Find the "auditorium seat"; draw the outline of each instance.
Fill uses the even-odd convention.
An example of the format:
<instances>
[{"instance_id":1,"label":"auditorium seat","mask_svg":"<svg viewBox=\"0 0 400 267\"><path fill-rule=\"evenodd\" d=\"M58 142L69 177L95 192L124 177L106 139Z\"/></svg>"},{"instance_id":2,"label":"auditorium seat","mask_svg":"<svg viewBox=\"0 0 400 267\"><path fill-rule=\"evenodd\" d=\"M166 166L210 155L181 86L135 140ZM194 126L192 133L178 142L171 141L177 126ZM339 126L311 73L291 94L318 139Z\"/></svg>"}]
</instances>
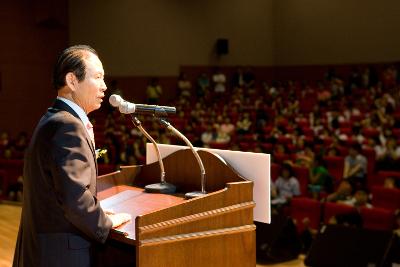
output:
<instances>
[{"instance_id":1,"label":"auditorium seat","mask_svg":"<svg viewBox=\"0 0 400 267\"><path fill-rule=\"evenodd\" d=\"M273 149L273 144L269 143L262 143L261 146L264 151L264 152L269 154L272 153Z\"/></svg>"},{"instance_id":2,"label":"auditorium seat","mask_svg":"<svg viewBox=\"0 0 400 267\"><path fill-rule=\"evenodd\" d=\"M373 138L378 137L380 133L379 130L378 130L374 128L364 128L362 131L363 136L367 138Z\"/></svg>"},{"instance_id":3,"label":"auditorium seat","mask_svg":"<svg viewBox=\"0 0 400 267\"><path fill-rule=\"evenodd\" d=\"M311 129L309 128L310 124L308 120L309 119L304 118L302 119L301 119L297 121L297 124L300 128L304 128L302 129L306 128Z\"/></svg>"},{"instance_id":4,"label":"auditorium seat","mask_svg":"<svg viewBox=\"0 0 400 267\"><path fill-rule=\"evenodd\" d=\"M277 143L285 145L291 144L292 142L292 138L284 136L279 136L277 139Z\"/></svg>"},{"instance_id":5,"label":"auditorium seat","mask_svg":"<svg viewBox=\"0 0 400 267\"><path fill-rule=\"evenodd\" d=\"M375 172L376 158L376 153L374 149L372 148L364 148L361 153L363 155L367 158L367 177L369 184L372 184L372 182L374 179Z\"/></svg>"},{"instance_id":6,"label":"auditorium seat","mask_svg":"<svg viewBox=\"0 0 400 267\"><path fill-rule=\"evenodd\" d=\"M392 210L400 209L400 191L399 189L391 188L386 188L382 186L373 186L371 190L372 196L372 205L375 207L380 207Z\"/></svg>"},{"instance_id":7,"label":"auditorium seat","mask_svg":"<svg viewBox=\"0 0 400 267\"><path fill-rule=\"evenodd\" d=\"M289 154L283 154L275 153L273 156L274 163L275 162L280 164L284 163L284 162L292 159L292 156Z\"/></svg>"},{"instance_id":8,"label":"auditorium seat","mask_svg":"<svg viewBox=\"0 0 400 267\"><path fill-rule=\"evenodd\" d=\"M331 176L334 177L334 184L336 184L341 181L343 177L344 167L344 157L336 156L325 156L324 159L326 166Z\"/></svg>"},{"instance_id":9,"label":"auditorium seat","mask_svg":"<svg viewBox=\"0 0 400 267\"><path fill-rule=\"evenodd\" d=\"M392 230L394 225L394 213L391 211L386 209L380 208L368 208L364 207L360 209L360 211L363 221L363 228L367 229L376 230Z\"/></svg>"},{"instance_id":10,"label":"auditorium seat","mask_svg":"<svg viewBox=\"0 0 400 267\"><path fill-rule=\"evenodd\" d=\"M399 128L397 129L393 129L392 132L393 136L398 140L400 140L400 129Z\"/></svg>"},{"instance_id":11,"label":"auditorium seat","mask_svg":"<svg viewBox=\"0 0 400 267\"><path fill-rule=\"evenodd\" d=\"M340 121L339 123L339 127L341 128L345 128L350 129L350 132L349 132L351 135L352 129L351 131L352 123L351 121Z\"/></svg>"},{"instance_id":12,"label":"auditorium seat","mask_svg":"<svg viewBox=\"0 0 400 267\"><path fill-rule=\"evenodd\" d=\"M353 146L354 145L359 143L357 139L350 138L346 140L346 146L349 147Z\"/></svg>"},{"instance_id":13,"label":"auditorium seat","mask_svg":"<svg viewBox=\"0 0 400 267\"><path fill-rule=\"evenodd\" d=\"M319 228L321 213L321 203L318 201L310 198L302 197L296 197L291 200L290 205L290 214L291 218L295 220L297 229L300 234L303 231L305 226L304 227L303 221L305 218L309 218L309 226L313 229L317 229Z\"/></svg>"},{"instance_id":14,"label":"auditorium seat","mask_svg":"<svg viewBox=\"0 0 400 267\"><path fill-rule=\"evenodd\" d=\"M352 133L352 129L348 127L340 127L340 129L339 129L341 134L346 134L344 135L350 136Z\"/></svg>"},{"instance_id":15,"label":"auditorium seat","mask_svg":"<svg viewBox=\"0 0 400 267\"><path fill-rule=\"evenodd\" d=\"M337 147L337 148L339 152L339 155L343 157L344 158L349 154L349 150L347 146L341 146Z\"/></svg>"},{"instance_id":16,"label":"auditorium seat","mask_svg":"<svg viewBox=\"0 0 400 267\"><path fill-rule=\"evenodd\" d=\"M336 216L337 215L347 214L356 212L356 210L354 207L344 204L338 203L328 202L324 204L323 209L324 210L323 215L323 222L326 224L328 224L332 217Z\"/></svg>"},{"instance_id":17,"label":"auditorium seat","mask_svg":"<svg viewBox=\"0 0 400 267\"><path fill-rule=\"evenodd\" d=\"M307 127L303 127L302 130L303 133L306 138L314 138L314 130L311 128Z\"/></svg>"},{"instance_id":18,"label":"auditorium seat","mask_svg":"<svg viewBox=\"0 0 400 267\"><path fill-rule=\"evenodd\" d=\"M0 169L4 170L5 174L5 182L3 183L6 191L7 193L9 185L16 183L18 179L19 176L22 176L23 172L23 166L24 164L22 159L0 159Z\"/></svg>"},{"instance_id":19,"label":"auditorium seat","mask_svg":"<svg viewBox=\"0 0 400 267\"><path fill-rule=\"evenodd\" d=\"M210 142L209 144L210 148L217 149L223 149L221 150L229 149L230 145L229 143L222 143L214 142Z\"/></svg>"},{"instance_id":20,"label":"auditorium seat","mask_svg":"<svg viewBox=\"0 0 400 267\"><path fill-rule=\"evenodd\" d=\"M4 170L0 170L0 200L6 198L6 191L7 187L6 180L6 172Z\"/></svg>"},{"instance_id":21,"label":"auditorium seat","mask_svg":"<svg viewBox=\"0 0 400 267\"><path fill-rule=\"evenodd\" d=\"M271 163L270 174L272 182L273 181L277 181L275 180L279 177L281 170L281 165L276 163Z\"/></svg>"},{"instance_id":22,"label":"auditorium seat","mask_svg":"<svg viewBox=\"0 0 400 267\"><path fill-rule=\"evenodd\" d=\"M333 138L329 137L325 137L323 140L325 148L326 147L330 147L328 146L332 145L333 141Z\"/></svg>"},{"instance_id":23,"label":"auditorium seat","mask_svg":"<svg viewBox=\"0 0 400 267\"><path fill-rule=\"evenodd\" d=\"M253 142L239 142L239 146L241 150L242 151L246 152L251 151L254 149L255 143ZM226 148L229 149L229 148L230 147Z\"/></svg>"},{"instance_id":24,"label":"auditorium seat","mask_svg":"<svg viewBox=\"0 0 400 267\"><path fill-rule=\"evenodd\" d=\"M379 171L377 174L377 178L375 183L373 184L378 185L382 185L384 184L384 180L389 177L395 178L396 180L400 180L400 171Z\"/></svg>"},{"instance_id":25,"label":"auditorium seat","mask_svg":"<svg viewBox=\"0 0 400 267\"><path fill-rule=\"evenodd\" d=\"M292 169L293 169L294 175L298 180L300 185L300 191L302 196L303 196L307 195L309 179L309 174L310 172L308 168L294 165Z\"/></svg>"}]
</instances>

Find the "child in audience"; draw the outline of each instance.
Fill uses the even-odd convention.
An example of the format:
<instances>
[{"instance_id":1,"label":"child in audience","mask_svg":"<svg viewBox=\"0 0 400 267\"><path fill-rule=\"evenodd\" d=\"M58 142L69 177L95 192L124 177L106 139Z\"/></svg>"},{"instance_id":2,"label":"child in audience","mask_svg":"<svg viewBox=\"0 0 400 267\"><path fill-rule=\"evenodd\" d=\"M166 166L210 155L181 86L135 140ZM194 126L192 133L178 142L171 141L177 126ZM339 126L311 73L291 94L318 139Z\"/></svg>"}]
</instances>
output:
<instances>
[{"instance_id":1,"label":"child in audience","mask_svg":"<svg viewBox=\"0 0 400 267\"><path fill-rule=\"evenodd\" d=\"M352 206L353 206L356 208L366 207L367 208L372 208L372 206L369 202L368 204L368 194L363 190L357 190L352 198L341 202L342 203Z\"/></svg>"}]
</instances>

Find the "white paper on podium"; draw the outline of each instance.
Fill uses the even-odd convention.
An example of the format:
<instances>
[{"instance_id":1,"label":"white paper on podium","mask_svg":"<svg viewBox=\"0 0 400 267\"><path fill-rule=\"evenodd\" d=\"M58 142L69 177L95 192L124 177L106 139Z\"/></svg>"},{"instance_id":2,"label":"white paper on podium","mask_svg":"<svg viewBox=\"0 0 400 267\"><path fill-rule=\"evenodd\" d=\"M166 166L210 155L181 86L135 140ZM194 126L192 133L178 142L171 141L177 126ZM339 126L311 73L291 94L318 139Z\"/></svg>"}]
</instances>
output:
<instances>
[{"instance_id":1,"label":"white paper on podium","mask_svg":"<svg viewBox=\"0 0 400 267\"><path fill-rule=\"evenodd\" d=\"M211 152L216 154L223 158L224 160L242 176L249 180L253 181L254 184L253 189L253 196L256 206L254 209L254 220L259 222L270 223L271 218L270 209L270 154L245 152L203 148L194 148L197 150L201 150ZM187 149L190 147L172 145L158 144L162 159L178 150ZM152 143L146 143L146 165L158 161L156 151ZM205 169L207 178L207 168L206 171ZM200 178L200 172L199 174L199 180Z\"/></svg>"}]
</instances>

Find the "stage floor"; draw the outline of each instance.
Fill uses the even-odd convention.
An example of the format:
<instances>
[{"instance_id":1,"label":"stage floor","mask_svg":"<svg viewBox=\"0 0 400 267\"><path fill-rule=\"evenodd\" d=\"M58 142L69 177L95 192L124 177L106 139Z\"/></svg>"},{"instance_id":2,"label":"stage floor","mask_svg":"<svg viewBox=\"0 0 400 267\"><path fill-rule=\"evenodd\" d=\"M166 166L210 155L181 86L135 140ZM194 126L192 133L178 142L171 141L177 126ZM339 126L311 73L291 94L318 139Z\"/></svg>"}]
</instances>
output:
<instances>
[{"instance_id":1,"label":"stage floor","mask_svg":"<svg viewBox=\"0 0 400 267\"><path fill-rule=\"evenodd\" d=\"M12 265L12 260L20 221L21 211L22 207L20 205L4 204L0 204L0 242L1 246L0 253L0 267L8 267ZM268 265L257 265L257 267L305 267L301 258L293 261L278 264Z\"/></svg>"}]
</instances>

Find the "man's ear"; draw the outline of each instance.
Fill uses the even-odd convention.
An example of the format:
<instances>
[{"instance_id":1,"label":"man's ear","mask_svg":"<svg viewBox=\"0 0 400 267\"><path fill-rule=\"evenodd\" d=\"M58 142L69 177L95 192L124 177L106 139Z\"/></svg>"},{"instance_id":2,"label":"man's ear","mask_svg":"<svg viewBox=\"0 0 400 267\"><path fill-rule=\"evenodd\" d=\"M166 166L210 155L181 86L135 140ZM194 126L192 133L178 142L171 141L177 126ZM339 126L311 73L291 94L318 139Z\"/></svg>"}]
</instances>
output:
<instances>
[{"instance_id":1,"label":"man's ear","mask_svg":"<svg viewBox=\"0 0 400 267\"><path fill-rule=\"evenodd\" d=\"M74 73L70 72L66 74L65 79L66 84L70 89L74 91L76 88L77 82L76 75L75 77Z\"/></svg>"}]
</instances>

